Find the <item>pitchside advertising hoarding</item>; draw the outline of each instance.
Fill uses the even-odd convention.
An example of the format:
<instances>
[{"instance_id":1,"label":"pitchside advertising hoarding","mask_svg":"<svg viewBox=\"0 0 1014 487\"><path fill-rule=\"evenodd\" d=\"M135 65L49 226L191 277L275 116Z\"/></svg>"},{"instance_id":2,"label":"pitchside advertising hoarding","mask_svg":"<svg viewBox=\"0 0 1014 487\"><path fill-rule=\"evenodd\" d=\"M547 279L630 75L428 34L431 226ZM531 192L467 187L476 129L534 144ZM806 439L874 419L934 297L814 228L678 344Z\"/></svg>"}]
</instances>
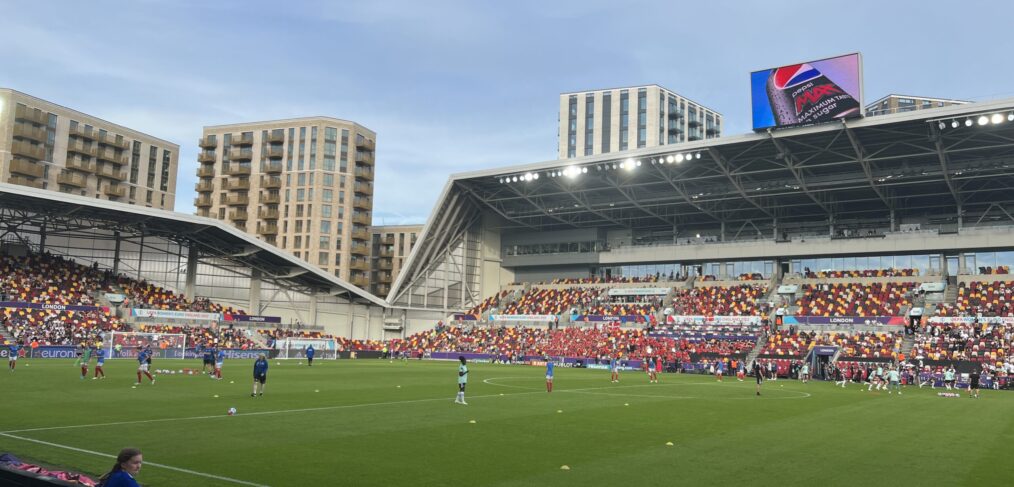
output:
<instances>
[{"instance_id":1,"label":"pitchside advertising hoarding","mask_svg":"<svg viewBox=\"0 0 1014 487\"><path fill-rule=\"evenodd\" d=\"M862 66L860 53L854 53L836 57L762 70L751 73L751 84L753 125L754 131L770 128L817 124L862 116Z\"/></svg>"}]
</instances>

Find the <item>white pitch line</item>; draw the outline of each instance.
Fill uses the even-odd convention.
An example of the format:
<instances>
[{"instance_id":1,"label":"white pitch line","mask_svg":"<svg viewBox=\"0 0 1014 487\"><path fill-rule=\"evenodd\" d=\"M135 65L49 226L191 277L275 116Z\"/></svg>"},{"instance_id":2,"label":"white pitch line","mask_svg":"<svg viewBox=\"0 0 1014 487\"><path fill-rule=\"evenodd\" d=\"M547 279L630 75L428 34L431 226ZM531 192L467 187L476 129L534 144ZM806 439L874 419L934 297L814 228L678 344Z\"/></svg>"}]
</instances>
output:
<instances>
[{"instance_id":1,"label":"white pitch line","mask_svg":"<svg viewBox=\"0 0 1014 487\"><path fill-rule=\"evenodd\" d=\"M230 418L228 415L215 415L184 417L178 418L166 418L115 422L60 426L12 430L0 432L0 434L19 433L84 428L165 422ZM451 401L448 397L436 398L356 404L282 410L253 412L240 415L238 417L306 412L334 410L367 407L441 401ZM501 396L501 394L470 396L468 400ZM541 391L505 394L511 396L540 393Z\"/></svg>"},{"instance_id":2,"label":"white pitch line","mask_svg":"<svg viewBox=\"0 0 1014 487\"><path fill-rule=\"evenodd\" d=\"M237 484L255 487L269 487L269 486L217 475L209 474L192 470L146 461L144 465L151 466L192 475L224 481ZM0 433L0 435L14 439L40 444L52 447L64 449L98 456L115 459L116 455L107 454L60 444L29 438L13 435L6 433Z\"/></svg>"}]
</instances>

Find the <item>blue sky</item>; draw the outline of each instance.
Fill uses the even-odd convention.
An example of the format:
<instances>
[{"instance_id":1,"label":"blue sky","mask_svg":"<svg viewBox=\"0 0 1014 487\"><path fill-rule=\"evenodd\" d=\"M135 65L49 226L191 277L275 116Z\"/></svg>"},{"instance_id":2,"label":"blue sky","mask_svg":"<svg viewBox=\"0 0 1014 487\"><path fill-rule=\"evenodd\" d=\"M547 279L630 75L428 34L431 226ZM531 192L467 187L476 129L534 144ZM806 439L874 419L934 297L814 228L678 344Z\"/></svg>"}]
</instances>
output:
<instances>
[{"instance_id":1,"label":"blue sky","mask_svg":"<svg viewBox=\"0 0 1014 487\"><path fill-rule=\"evenodd\" d=\"M356 121L378 132L375 224L423 223L450 173L554 159L557 153L558 94L562 92L657 83L725 114L726 135L750 130L749 73L754 70L856 51L863 53L866 102L893 93L976 100L1014 97L1014 41L1008 31L1014 4L1003 2L805 2L768 0L763 2L445 1L197 1L181 0L87 1L0 1L4 14L0 20L0 84L178 143L181 148L176 210L193 214L197 142L202 126L323 114Z\"/></svg>"}]
</instances>

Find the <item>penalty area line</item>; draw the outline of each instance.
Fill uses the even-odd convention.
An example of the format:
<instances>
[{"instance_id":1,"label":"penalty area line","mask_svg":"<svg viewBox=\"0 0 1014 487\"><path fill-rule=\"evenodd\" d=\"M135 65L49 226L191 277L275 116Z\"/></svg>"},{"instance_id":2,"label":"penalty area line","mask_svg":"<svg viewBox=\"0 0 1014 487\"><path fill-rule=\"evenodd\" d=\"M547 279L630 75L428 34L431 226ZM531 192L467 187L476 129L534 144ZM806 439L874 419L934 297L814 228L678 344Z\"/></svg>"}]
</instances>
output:
<instances>
[{"instance_id":1,"label":"penalty area line","mask_svg":"<svg viewBox=\"0 0 1014 487\"><path fill-rule=\"evenodd\" d=\"M269 487L269 486L227 477L195 471L163 464L145 461L144 465L155 467L191 475L202 477L243 485L255 487ZM0 433L0 436L43 445L107 458L116 459L116 455L108 454L55 443L14 435L7 433Z\"/></svg>"}]
</instances>

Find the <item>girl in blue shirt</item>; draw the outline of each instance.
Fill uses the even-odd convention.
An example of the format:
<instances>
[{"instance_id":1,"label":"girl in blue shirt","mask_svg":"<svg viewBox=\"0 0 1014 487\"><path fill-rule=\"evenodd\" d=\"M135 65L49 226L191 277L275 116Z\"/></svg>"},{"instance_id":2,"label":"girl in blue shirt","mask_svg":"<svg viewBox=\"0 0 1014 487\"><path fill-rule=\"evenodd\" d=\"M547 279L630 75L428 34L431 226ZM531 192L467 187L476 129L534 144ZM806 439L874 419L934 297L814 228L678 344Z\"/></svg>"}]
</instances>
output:
<instances>
[{"instance_id":1,"label":"girl in blue shirt","mask_svg":"<svg viewBox=\"0 0 1014 487\"><path fill-rule=\"evenodd\" d=\"M143 462L143 458L140 450L133 448L125 448L119 452L116 459L116 463L109 472L100 478L99 483L99 487L140 487L134 478L139 471Z\"/></svg>"}]
</instances>

